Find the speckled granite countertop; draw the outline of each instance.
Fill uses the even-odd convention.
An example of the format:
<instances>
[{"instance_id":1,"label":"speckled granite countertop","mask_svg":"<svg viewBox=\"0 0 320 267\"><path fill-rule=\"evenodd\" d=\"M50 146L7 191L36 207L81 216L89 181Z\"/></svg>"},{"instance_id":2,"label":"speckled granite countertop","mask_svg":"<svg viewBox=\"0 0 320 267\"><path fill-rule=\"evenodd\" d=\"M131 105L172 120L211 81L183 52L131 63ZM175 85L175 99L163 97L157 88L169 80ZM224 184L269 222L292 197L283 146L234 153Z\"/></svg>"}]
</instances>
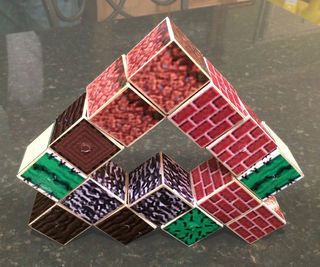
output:
<instances>
[{"instance_id":1,"label":"speckled granite countertop","mask_svg":"<svg viewBox=\"0 0 320 267\"><path fill-rule=\"evenodd\" d=\"M225 229L189 249L159 232L145 237L127 246L117 243L97 231L90 230L63 248L29 229L27 225L35 192L15 177L26 145L45 129L64 108L83 91L85 86L119 55L125 53L164 16L138 18L114 22L79 26L40 33L29 32L0 36L0 167L1 171L0 188L0 266L158 266L320 266L320 196L319 192L320 156L319 144L320 128L320 95L319 91L320 77L320 29L292 15L272 6L260 21L259 4L239 8L205 9L176 13L170 16L214 64L225 74L262 119L268 123L290 147L305 174L305 179L295 184L278 195L278 201L285 212L288 223L286 227L250 246ZM188 169L208 158L208 153L199 149L166 121L157 128L140 140L130 149L118 155L116 161L129 170L161 149Z\"/></svg>"}]
</instances>

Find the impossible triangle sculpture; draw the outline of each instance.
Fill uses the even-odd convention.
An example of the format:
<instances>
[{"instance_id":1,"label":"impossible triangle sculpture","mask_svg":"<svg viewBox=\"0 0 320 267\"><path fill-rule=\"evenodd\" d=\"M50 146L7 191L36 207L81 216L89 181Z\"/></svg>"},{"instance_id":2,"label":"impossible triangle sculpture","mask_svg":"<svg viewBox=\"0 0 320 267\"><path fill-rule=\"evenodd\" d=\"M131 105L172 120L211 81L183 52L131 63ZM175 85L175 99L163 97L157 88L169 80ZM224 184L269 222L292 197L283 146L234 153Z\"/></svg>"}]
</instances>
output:
<instances>
[{"instance_id":1,"label":"impossible triangle sculpture","mask_svg":"<svg viewBox=\"0 0 320 267\"><path fill-rule=\"evenodd\" d=\"M285 225L286 221L274 195L289 185L302 178L303 174L288 148L281 140L239 97L233 87L167 17L127 54L120 57L87 86L86 92L77 99L57 118L55 122L28 146L19 170L18 177L38 191L33 207L29 223L31 228L62 244L66 244L93 225L114 239L126 244L152 231L158 227L185 244L190 246L225 226L249 243L253 243L264 236ZM168 119L200 147L211 151L212 157L188 173L169 156L160 152L128 173L111 161L113 157L158 125L164 118Z\"/></svg>"}]
</instances>

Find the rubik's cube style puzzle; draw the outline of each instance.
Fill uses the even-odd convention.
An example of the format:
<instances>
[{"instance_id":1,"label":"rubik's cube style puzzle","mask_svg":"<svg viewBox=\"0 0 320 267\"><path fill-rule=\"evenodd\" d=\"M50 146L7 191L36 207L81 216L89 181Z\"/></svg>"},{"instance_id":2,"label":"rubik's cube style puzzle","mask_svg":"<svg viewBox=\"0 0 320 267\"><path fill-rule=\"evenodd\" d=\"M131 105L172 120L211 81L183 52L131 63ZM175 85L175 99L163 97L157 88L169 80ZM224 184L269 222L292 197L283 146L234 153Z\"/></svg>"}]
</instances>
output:
<instances>
[{"instance_id":1,"label":"rubik's cube style puzzle","mask_svg":"<svg viewBox=\"0 0 320 267\"><path fill-rule=\"evenodd\" d=\"M66 244L91 227L95 227L114 239L125 244L151 232L158 227L186 245L190 246L212 234L224 226L231 230L248 243L252 243L287 224L274 195L301 178L303 174L288 148L282 141L240 98L234 88L167 17L127 54L120 57L87 86L86 91L78 98L37 138L27 148L19 170L18 177L38 191L34 203L29 223L31 228L62 244ZM202 149L207 149L213 156L189 172L161 151L128 173L112 161L115 156L155 127L166 117Z\"/></svg>"}]
</instances>

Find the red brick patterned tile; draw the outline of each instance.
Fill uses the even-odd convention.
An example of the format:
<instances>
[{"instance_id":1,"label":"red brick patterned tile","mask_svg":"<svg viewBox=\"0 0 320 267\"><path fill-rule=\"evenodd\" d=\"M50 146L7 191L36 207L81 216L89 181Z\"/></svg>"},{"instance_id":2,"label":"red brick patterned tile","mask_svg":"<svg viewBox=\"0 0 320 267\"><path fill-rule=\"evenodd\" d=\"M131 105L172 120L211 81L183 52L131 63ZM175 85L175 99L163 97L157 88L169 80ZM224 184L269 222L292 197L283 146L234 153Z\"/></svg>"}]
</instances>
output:
<instances>
[{"instance_id":1,"label":"red brick patterned tile","mask_svg":"<svg viewBox=\"0 0 320 267\"><path fill-rule=\"evenodd\" d=\"M223 186L233 180L231 173L221 164L214 158L211 159L203 163L191 171L191 176L193 184L195 196L196 200L200 200L204 197L209 195L212 192ZM209 191L207 194L206 190Z\"/></svg>"},{"instance_id":2,"label":"red brick patterned tile","mask_svg":"<svg viewBox=\"0 0 320 267\"><path fill-rule=\"evenodd\" d=\"M208 59L205 59L213 84L222 92L226 98L230 100L230 101L242 114L247 115L248 115L248 113L241 101L235 89L234 88L227 80L212 64Z\"/></svg>"},{"instance_id":3,"label":"red brick patterned tile","mask_svg":"<svg viewBox=\"0 0 320 267\"><path fill-rule=\"evenodd\" d=\"M243 120L242 114L232 107L228 101L222 96L219 93L211 84L209 84L193 97L192 97L188 103L180 108L171 115L169 119L176 125L201 147L204 147L214 141L233 127L238 123Z\"/></svg>"},{"instance_id":4,"label":"red brick patterned tile","mask_svg":"<svg viewBox=\"0 0 320 267\"><path fill-rule=\"evenodd\" d=\"M217 192L213 192L208 198L202 201L199 201L200 206L214 217L220 221L225 224L238 217L242 214L246 212L259 205L260 203L259 199L249 192L239 181L232 177L232 182L222 186ZM248 225L250 223L247 221L241 222Z\"/></svg>"},{"instance_id":5,"label":"red brick patterned tile","mask_svg":"<svg viewBox=\"0 0 320 267\"><path fill-rule=\"evenodd\" d=\"M127 146L148 131L162 120L163 116L155 109L129 88L127 88L109 104L90 119L91 122L105 132L123 144Z\"/></svg>"},{"instance_id":6,"label":"red brick patterned tile","mask_svg":"<svg viewBox=\"0 0 320 267\"><path fill-rule=\"evenodd\" d=\"M269 137L253 119L249 117L249 119L227 134L220 140L216 143L214 143L207 148L218 160L222 161L225 166L232 171L235 175L239 175L252 166L272 151L276 149L276 145L273 140Z\"/></svg>"},{"instance_id":7,"label":"red brick patterned tile","mask_svg":"<svg viewBox=\"0 0 320 267\"><path fill-rule=\"evenodd\" d=\"M249 243L252 243L272 232L277 229L285 225L285 219L275 198L271 197L263 202L259 206L243 215L228 223L227 226L229 228L233 231L243 239Z\"/></svg>"},{"instance_id":8,"label":"red brick patterned tile","mask_svg":"<svg viewBox=\"0 0 320 267\"><path fill-rule=\"evenodd\" d=\"M126 77L122 57L117 58L112 64L87 86L86 91L87 91L88 107L88 115L90 116L100 108L126 84Z\"/></svg>"}]
</instances>

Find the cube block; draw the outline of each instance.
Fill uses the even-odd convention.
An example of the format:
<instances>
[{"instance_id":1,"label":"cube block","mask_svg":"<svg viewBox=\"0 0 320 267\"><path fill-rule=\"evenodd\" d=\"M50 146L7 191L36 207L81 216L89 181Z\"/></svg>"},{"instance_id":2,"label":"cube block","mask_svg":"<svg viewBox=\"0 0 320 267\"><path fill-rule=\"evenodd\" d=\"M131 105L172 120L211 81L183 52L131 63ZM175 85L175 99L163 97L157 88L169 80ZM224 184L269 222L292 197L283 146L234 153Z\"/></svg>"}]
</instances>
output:
<instances>
[{"instance_id":1,"label":"cube block","mask_svg":"<svg viewBox=\"0 0 320 267\"><path fill-rule=\"evenodd\" d=\"M177 194L184 198L186 201L191 202L193 198L191 188L191 183L189 174L182 168L170 158L163 153L158 153L153 157L148 160L134 170L129 173L129 202L132 203L149 193L161 185L165 185Z\"/></svg>"},{"instance_id":2,"label":"cube block","mask_svg":"<svg viewBox=\"0 0 320 267\"><path fill-rule=\"evenodd\" d=\"M163 115L146 99L129 84L126 81L126 73L125 69L126 64L124 55L114 62L92 82L86 87L88 102L88 116L90 121L102 131L111 136L123 145L128 146L150 130L155 126L163 119Z\"/></svg>"},{"instance_id":3,"label":"cube block","mask_svg":"<svg viewBox=\"0 0 320 267\"><path fill-rule=\"evenodd\" d=\"M186 211L191 209L191 205L187 203L179 196L174 193L168 188L164 186L160 186L153 192L142 198L132 205L131 204L132 209L143 216L150 221L158 226L163 225L172 220Z\"/></svg>"},{"instance_id":4,"label":"cube block","mask_svg":"<svg viewBox=\"0 0 320 267\"><path fill-rule=\"evenodd\" d=\"M123 207L101 221L95 226L114 239L124 244L127 244L153 231L157 227L142 218L131 209L127 207Z\"/></svg>"},{"instance_id":5,"label":"cube block","mask_svg":"<svg viewBox=\"0 0 320 267\"><path fill-rule=\"evenodd\" d=\"M274 231L275 230L280 228L286 224L286 222L278 204L274 197L270 197L264 201L257 207L255 209L251 210L225 225L247 242L251 244Z\"/></svg>"},{"instance_id":6,"label":"cube block","mask_svg":"<svg viewBox=\"0 0 320 267\"><path fill-rule=\"evenodd\" d=\"M205 214L199 209L195 207L191 210L185 213L177 218L173 221L162 227L163 230L173 236L180 241L186 245L191 246L203 239L207 237L221 228L223 224L221 224Z\"/></svg>"},{"instance_id":7,"label":"cube block","mask_svg":"<svg viewBox=\"0 0 320 267\"><path fill-rule=\"evenodd\" d=\"M64 245L66 244L90 227L88 223L75 216L57 204L56 203L53 207L48 210L42 215L33 221L29 225L31 228L57 242Z\"/></svg>"},{"instance_id":8,"label":"cube block","mask_svg":"<svg viewBox=\"0 0 320 267\"><path fill-rule=\"evenodd\" d=\"M257 162L270 153L275 150L277 146L270 136L251 118L248 118L245 122L225 134L215 142L214 142L206 148L230 170L236 175L240 175L251 167Z\"/></svg>"},{"instance_id":9,"label":"cube block","mask_svg":"<svg viewBox=\"0 0 320 267\"><path fill-rule=\"evenodd\" d=\"M275 141L278 147L277 149L265 157L260 161L255 164L254 166L239 177L242 183L252 190L259 198L263 199L267 197L280 191L303 177L303 174L300 169L297 163L289 150L278 136L265 124L264 126L268 131Z\"/></svg>"},{"instance_id":10,"label":"cube block","mask_svg":"<svg viewBox=\"0 0 320 267\"><path fill-rule=\"evenodd\" d=\"M192 170L191 173L196 200L198 205L211 215L222 223L226 223L236 218L245 212L259 205L261 201L243 185L222 165L216 160L213 158L208 161L199 165L199 166Z\"/></svg>"},{"instance_id":11,"label":"cube block","mask_svg":"<svg viewBox=\"0 0 320 267\"><path fill-rule=\"evenodd\" d=\"M183 102L204 86L208 81L208 72L202 54L197 50L183 33L171 22L166 18L149 34L127 54L128 70L128 77L130 82L147 97L161 109L164 113L169 114Z\"/></svg>"}]
</instances>

